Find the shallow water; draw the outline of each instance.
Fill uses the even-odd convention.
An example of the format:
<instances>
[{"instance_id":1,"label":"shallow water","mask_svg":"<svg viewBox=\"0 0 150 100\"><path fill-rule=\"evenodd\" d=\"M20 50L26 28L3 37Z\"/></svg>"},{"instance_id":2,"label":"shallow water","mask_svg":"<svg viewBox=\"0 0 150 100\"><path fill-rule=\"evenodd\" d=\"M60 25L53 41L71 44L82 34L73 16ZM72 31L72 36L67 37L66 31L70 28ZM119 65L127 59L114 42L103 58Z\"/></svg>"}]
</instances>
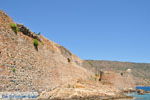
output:
<instances>
[{"instance_id":1,"label":"shallow water","mask_svg":"<svg viewBox=\"0 0 150 100\"><path fill-rule=\"evenodd\" d=\"M136 93L130 93L132 94L128 94L128 96L132 96L136 98L132 100L150 100L150 94L139 95Z\"/></svg>"},{"instance_id":2,"label":"shallow water","mask_svg":"<svg viewBox=\"0 0 150 100\"><path fill-rule=\"evenodd\" d=\"M150 94L139 95L136 93L130 93L132 94L128 94L128 96L132 96L136 98L132 100L150 100ZM146 91L150 91L150 87L137 86L136 89L141 89Z\"/></svg>"}]
</instances>

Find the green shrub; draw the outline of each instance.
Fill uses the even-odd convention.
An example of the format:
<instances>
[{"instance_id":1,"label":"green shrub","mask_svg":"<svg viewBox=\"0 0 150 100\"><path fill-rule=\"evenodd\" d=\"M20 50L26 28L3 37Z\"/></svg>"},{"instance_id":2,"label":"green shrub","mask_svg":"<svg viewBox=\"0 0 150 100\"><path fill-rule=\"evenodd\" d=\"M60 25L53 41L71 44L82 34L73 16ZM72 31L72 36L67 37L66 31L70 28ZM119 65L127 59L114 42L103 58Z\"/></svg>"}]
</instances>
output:
<instances>
[{"instance_id":1,"label":"green shrub","mask_svg":"<svg viewBox=\"0 0 150 100\"><path fill-rule=\"evenodd\" d=\"M33 43L35 47L36 46L37 48L38 44L39 44L37 39L34 39Z\"/></svg>"},{"instance_id":2,"label":"green shrub","mask_svg":"<svg viewBox=\"0 0 150 100\"><path fill-rule=\"evenodd\" d=\"M10 25L13 31L16 33L20 30L19 29L15 23L11 23Z\"/></svg>"},{"instance_id":3,"label":"green shrub","mask_svg":"<svg viewBox=\"0 0 150 100\"><path fill-rule=\"evenodd\" d=\"M16 70L14 67L12 70L15 74Z\"/></svg>"}]
</instances>

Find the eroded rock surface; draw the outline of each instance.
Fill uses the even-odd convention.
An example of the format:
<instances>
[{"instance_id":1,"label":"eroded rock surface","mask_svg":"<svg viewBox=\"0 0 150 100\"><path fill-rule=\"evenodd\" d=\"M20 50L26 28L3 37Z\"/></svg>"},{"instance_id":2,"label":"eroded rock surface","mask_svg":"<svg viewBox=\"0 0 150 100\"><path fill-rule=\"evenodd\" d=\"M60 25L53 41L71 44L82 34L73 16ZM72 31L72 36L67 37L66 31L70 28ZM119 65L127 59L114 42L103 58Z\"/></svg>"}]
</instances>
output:
<instances>
[{"instance_id":1,"label":"eroded rock surface","mask_svg":"<svg viewBox=\"0 0 150 100\"><path fill-rule=\"evenodd\" d=\"M17 23L17 27L21 30L17 34L11 29L10 24L15 23L7 14L0 10L0 83L1 81L0 88L0 92L8 91L13 92L17 91L18 92L27 92L25 91L35 92L41 93L39 98L44 99L63 99L78 98L95 97L99 96L104 97L108 97L106 96L112 97L116 96L120 91L120 83L127 82L124 84L131 84L126 81L130 79L121 78L122 76L114 72L104 73L104 76L102 76L102 80L97 80L97 77L94 72L83 67L83 61L64 47L49 40L40 35L36 35L23 25ZM34 47L33 40L38 39L38 52Z\"/></svg>"}]
</instances>

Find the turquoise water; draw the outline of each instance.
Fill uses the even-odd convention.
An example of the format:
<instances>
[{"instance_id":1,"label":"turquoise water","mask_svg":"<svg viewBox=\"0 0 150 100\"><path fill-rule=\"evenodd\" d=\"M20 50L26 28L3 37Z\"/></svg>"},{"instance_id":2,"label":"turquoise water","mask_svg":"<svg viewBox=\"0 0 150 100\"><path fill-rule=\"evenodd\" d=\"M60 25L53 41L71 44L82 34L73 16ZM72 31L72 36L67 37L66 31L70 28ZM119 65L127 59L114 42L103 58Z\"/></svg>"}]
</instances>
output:
<instances>
[{"instance_id":1,"label":"turquoise water","mask_svg":"<svg viewBox=\"0 0 150 100\"><path fill-rule=\"evenodd\" d=\"M150 94L139 95L136 93L132 93L127 95L132 96L136 98L132 100L150 100Z\"/></svg>"},{"instance_id":2,"label":"turquoise water","mask_svg":"<svg viewBox=\"0 0 150 100\"><path fill-rule=\"evenodd\" d=\"M150 100L150 94L139 95L136 93L132 93L127 95L132 96L136 98L133 100ZM147 87L137 86L136 89L142 89L146 91L150 91L150 87Z\"/></svg>"}]
</instances>

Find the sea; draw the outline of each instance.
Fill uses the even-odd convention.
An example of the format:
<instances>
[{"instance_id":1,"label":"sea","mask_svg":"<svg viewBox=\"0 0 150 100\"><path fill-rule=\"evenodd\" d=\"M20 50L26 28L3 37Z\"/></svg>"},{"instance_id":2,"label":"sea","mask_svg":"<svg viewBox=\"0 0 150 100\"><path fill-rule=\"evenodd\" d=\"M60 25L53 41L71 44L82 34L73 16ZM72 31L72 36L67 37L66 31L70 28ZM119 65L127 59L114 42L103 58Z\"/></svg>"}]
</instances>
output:
<instances>
[{"instance_id":1,"label":"sea","mask_svg":"<svg viewBox=\"0 0 150 100\"><path fill-rule=\"evenodd\" d=\"M150 100L150 94L139 95L136 93L130 93L132 94L128 94L128 96L131 96L136 97L132 100ZM150 87L137 86L136 89L141 89L146 91L150 91Z\"/></svg>"}]
</instances>

